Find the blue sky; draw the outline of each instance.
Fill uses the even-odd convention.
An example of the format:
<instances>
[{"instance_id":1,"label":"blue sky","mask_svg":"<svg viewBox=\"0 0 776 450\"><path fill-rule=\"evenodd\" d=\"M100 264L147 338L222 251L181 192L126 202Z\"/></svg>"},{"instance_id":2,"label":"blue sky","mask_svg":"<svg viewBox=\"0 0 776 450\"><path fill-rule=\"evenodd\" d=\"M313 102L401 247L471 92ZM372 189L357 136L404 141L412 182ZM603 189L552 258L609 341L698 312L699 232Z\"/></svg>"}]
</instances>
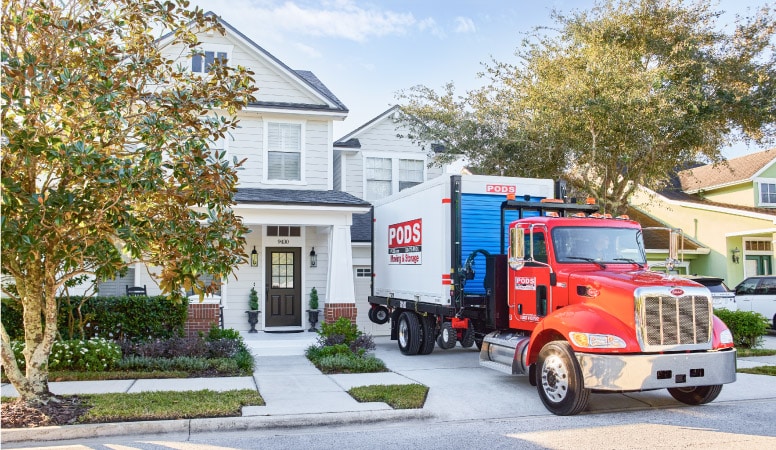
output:
<instances>
[{"instance_id":1,"label":"blue sky","mask_svg":"<svg viewBox=\"0 0 776 450\"><path fill-rule=\"evenodd\" d=\"M313 71L350 110L348 118L333 125L336 140L396 104L396 92L420 84L439 90L446 82L454 82L457 92L462 94L481 85L483 81L477 77L483 63L491 60L515 62L514 53L523 35L534 27L553 24L550 14L553 9L563 12L588 9L594 6L595 0L413 0L364 1L358 0L193 0L192 4L215 13L293 69ZM735 13L746 15L748 8L763 5L763 0L720 0L717 10L727 11L723 18L731 23ZM739 145L722 153L729 158L764 149Z\"/></svg>"}]
</instances>

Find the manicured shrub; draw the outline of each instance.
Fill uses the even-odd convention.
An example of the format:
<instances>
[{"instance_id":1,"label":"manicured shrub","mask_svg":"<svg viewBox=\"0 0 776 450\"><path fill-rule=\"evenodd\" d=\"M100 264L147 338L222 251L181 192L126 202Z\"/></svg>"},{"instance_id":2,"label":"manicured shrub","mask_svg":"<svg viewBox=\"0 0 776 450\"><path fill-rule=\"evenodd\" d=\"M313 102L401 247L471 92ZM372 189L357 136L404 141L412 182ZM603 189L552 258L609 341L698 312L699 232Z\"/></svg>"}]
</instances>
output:
<instances>
[{"instance_id":1,"label":"manicured shrub","mask_svg":"<svg viewBox=\"0 0 776 450\"><path fill-rule=\"evenodd\" d=\"M727 325L731 332L736 346L747 348L754 348L760 346L762 342L762 337L767 332L768 322L764 316L758 313L750 311L731 311L724 309L715 309L714 314Z\"/></svg>"},{"instance_id":2,"label":"manicured shrub","mask_svg":"<svg viewBox=\"0 0 776 450\"><path fill-rule=\"evenodd\" d=\"M117 366L121 358L121 351L120 346L113 342L99 338L85 340L56 341L53 345L49 358L49 371L84 371L97 372L110 370ZM24 348L24 343L20 341L12 341L11 346L20 369L25 371L26 365L22 352Z\"/></svg>"},{"instance_id":3,"label":"manicured shrub","mask_svg":"<svg viewBox=\"0 0 776 450\"><path fill-rule=\"evenodd\" d=\"M318 369L325 373L362 373L386 371L384 361L366 353L376 348L371 335L362 332L346 318L342 317L335 322L330 324L322 324L317 343L306 349L306 356Z\"/></svg>"},{"instance_id":4,"label":"manicured shrub","mask_svg":"<svg viewBox=\"0 0 776 450\"><path fill-rule=\"evenodd\" d=\"M325 356L321 357L316 365L323 373L360 373L383 372L387 370L383 361L371 355L364 357L351 354L340 354Z\"/></svg>"},{"instance_id":5,"label":"manicured shrub","mask_svg":"<svg viewBox=\"0 0 776 450\"><path fill-rule=\"evenodd\" d=\"M242 341L228 338L221 338L212 340L199 337L184 338L178 337L139 342L123 341L121 345L123 356L138 356L160 358L172 358L184 356L206 358L229 358L235 356L237 352L244 348Z\"/></svg>"}]
</instances>

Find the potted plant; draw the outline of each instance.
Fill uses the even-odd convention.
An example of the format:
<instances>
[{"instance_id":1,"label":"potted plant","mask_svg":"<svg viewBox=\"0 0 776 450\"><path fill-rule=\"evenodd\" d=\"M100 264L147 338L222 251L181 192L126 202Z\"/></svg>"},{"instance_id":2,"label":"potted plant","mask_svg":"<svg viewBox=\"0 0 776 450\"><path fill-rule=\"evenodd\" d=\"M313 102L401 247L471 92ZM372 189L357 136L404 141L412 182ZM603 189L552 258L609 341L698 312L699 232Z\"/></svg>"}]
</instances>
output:
<instances>
[{"instance_id":1,"label":"potted plant","mask_svg":"<svg viewBox=\"0 0 776 450\"><path fill-rule=\"evenodd\" d=\"M309 301L308 318L311 325L309 332L317 332L315 326L319 319L319 310L318 295L317 291L315 287L313 287L310 293Z\"/></svg>"},{"instance_id":2,"label":"potted plant","mask_svg":"<svg viewBox=\"0 0 776 450\"><path fill-rule=\"evenodd\" d=\"M258 301L258 294L255 288L255 283L250 290L249 299L249 310L245 312L248 314L248 321L251 326L249 333L258 333L255 327L258 321L259 308Z\"/></svg>"}]
</instances>

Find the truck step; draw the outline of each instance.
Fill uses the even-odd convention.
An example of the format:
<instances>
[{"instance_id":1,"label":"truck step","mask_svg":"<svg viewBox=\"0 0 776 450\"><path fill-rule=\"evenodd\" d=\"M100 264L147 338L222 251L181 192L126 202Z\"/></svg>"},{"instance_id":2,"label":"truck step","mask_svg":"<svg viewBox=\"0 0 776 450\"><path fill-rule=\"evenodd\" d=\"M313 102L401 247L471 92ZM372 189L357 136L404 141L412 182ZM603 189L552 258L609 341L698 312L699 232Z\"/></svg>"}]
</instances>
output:
<instances>
[{"instance_id":1,"label":"truck step","mask_svg":"<svg viewBox=\"0 0 776 450\"><path fill-rule=\"evenodd\" d=\"M511 366L510 366L493 361L486 361L480 360L480 366L495 370L509 375L513 375Z\"/></svg>"}]
</instances>

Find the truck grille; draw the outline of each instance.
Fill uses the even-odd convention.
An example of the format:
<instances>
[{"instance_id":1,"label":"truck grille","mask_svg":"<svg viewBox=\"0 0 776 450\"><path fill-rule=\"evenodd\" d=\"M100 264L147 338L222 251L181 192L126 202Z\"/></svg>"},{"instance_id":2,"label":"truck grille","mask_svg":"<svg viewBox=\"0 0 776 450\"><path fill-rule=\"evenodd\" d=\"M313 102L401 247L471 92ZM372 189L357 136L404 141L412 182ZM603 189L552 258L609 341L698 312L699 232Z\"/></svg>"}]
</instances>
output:
<instances>
[{"instance_id":1,"label":"truck grille","mask_svg":"<svg viewBox=\"0 0 776 450\"><path fill-rule=\"evenodd\" d=\"M677 297L665 292L654 292L644 293L637 297L637 320L642 348L645 351L671 351L705 349L710 348L712 327L711 300L705 290L684 289L685 294Z\"/></svg>"}]
</instances>

